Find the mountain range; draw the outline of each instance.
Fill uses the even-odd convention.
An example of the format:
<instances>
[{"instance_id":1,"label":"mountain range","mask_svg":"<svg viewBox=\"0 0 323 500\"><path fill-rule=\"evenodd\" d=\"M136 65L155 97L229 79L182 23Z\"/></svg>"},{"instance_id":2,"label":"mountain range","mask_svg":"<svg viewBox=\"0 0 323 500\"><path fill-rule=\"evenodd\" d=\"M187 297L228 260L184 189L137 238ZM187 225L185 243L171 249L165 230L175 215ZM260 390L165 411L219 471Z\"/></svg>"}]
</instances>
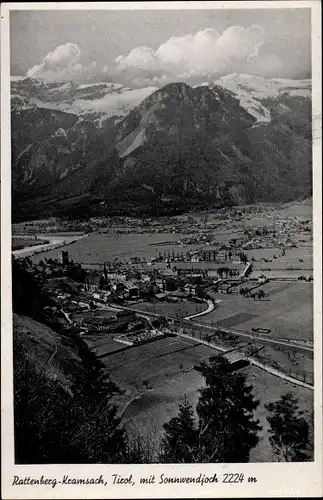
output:
<instances>
[{"instance_id":1,"label":"mountain range","mask_svg":"<svg viewBox=\"0 0 323 500\"><path fill-rule=\"evenodd\" d=\"M76 85L72 82L63 84L42 82L29 78L11 78L12 187L14 221L53 215L85 216L92 214L163 214L192 209L264 201L287 201L306 198L312 193L311 129L311 80L266 79L249 75L231 74L212 82L203 82L193 87L181 82L175 82L160 88L150 87L135 89L108 82Z\"/></svg>"}]
</instances>

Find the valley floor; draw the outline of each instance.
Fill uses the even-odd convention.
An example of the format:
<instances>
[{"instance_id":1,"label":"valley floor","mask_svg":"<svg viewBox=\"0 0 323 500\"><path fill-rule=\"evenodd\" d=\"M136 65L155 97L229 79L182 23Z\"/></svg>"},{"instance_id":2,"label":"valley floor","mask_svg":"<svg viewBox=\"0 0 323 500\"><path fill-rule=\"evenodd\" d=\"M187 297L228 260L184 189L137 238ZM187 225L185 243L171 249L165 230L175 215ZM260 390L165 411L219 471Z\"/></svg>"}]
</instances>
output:
<instances>
[{"instance_id":1,"label":"valley floor","mask_svg":"<svg viewBox=\"0 0 323 500\"><path fill-rule=\"evenodd\" d=\"M189 300L159 301L160 290L153 299L143 298L119 304L99 305L98 315L107 318L115 313L113 307L137 309L137 316L150 320L159 315L179 321L174 327L184 329L192 338L172 335L139 345L128 347L114 340L114 335L90 330L82 336L104 366L104 370L124 392L115 398L128 432L136 432L156 443L161 435L163 424L177 414L179 402L186 396L194 406L197 402L203 379L194 367L222 350L248 343L254 331L266 330L262 339L258 337L250 340L260 348L256 360L313 387L313 357L315 342L313 315L313 279L318 279L313 261L311 204L299 204L236 207L235 211L221 214L210 212L199 214L187 214L180 217L154 220L143 223L128 219L115 226L112 220L92 222L94 231L89 236L39 233L51 241L52 248L30 247L14 253L18 257L32 255L32 264L37 267L42 260L59 256L56 246L65 246L71 259L89 271L92 267L101 271L106 263L113 280L117 281L128 272L139 276L141 280L159 277L161 288L163 279L200 275L206 284L212 308L204 301ZM266 404L278 399L287 392L292 392L297 398L307 420L312 425L314 391L278 377L251 364L243 369L260 402L256 415L263 427L259 444L251 453L251 462L274 461L269 442ZM262 301L243 296L240 292L243 287L262 289L265 295ZM244 282L241 277L246 266L239 258L242 251L252 266L251 273ZM198 314L207 309L206 314L185 323L185 317ZM233 274L224 278L220 277L224 267ZM87 313L80 312L73 319L82 319ZM200 342L208 337L213 347ZM227 283L230 288L230 293L224 288Z\"/></svg>"},{"instance_id":2,"label":"valley floor","mask_svg":"<svg viewBox=\"0 0 323 500\"><path fill-rule=\"evenodd\" d=\"M192 404L196 405L199 395L198 390L203 386L203 377L193 368L202 360L215 355L217 351L206 346L190 340L174 338L175 339L162 339L147 345L118 353L109 356L103 360L107 370L120 387L126 391L125 395L117 399L126 427L130 432L139 433L156 444L162 433L162 425L177 414L179 404L185 395ZM282 380L254 366L249 366L243 370L247 375L247 380L254 388L255 397L261 401L255 414L263 427L258 445L251 453L251 462L269 462L274 460L268 438L268 424L266 420L267 412L264 405L269 402L278 399L283 394L290 391L300 400L307 419L311 422L313 409L313 391ZM148 383L147 388L144 384Z\"/></svg>"}]
</instances>

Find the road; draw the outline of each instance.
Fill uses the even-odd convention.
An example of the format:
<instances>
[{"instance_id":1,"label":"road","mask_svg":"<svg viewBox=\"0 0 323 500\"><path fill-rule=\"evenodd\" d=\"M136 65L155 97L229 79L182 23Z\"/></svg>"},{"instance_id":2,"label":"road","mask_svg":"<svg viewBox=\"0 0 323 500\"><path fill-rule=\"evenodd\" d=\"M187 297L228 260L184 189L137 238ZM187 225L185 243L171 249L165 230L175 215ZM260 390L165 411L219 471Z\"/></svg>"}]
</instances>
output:
<instances>
[{"instance_id":1,"label":"road","mask_svg":"<svg viewBox=\"0 0 323 500\"><path fill-rule=\"evenodd\" d=\"M120 310L127 310L134 311L138 317L145 319L146 319L152 329L157 330L157 328L156 327L152 325L152 321L153 317L158 317L158 314L152 313L146 313L141 311L137 311L131 308L124 307L119 305L117 305L112 306L108 305L103 308L106 310L108 310L116 312L120 312Z\"/></svg>"},{"instance_id":2,"label":"road","mask_svg":"<svg viewBox=\"0 0 323 500\"><path fill-rule=\"evenodd\" d=\"M281 379L286 380L296 385L312 390L314 390L314 386L290 376L285 373L270 366L260 362L255 359L251 356L247 356L241 351L241 358L245 359L255 366L256 366L269 373L280 378ZM207 346L225 353L231 352L231 350L222 347L216 346L204 340L200 340L200 342ZM178 336L189 339L193 340L196 338L185 334L177 333Z\"/></svg>"},{"instance_id":3,"label":"road","mask_svg":"<svg viewBox=\"0 0 323 500\"><path fill-rule=\"evenodd\" d=\"M22 249L13 251L12 254L18 257L30 257L36 254L44 252L65 246L75 242L76 241L87 236L86 234L82 235L68 236L64 236L60 237L56 236L48 236L41 234L43 235L37 235L39 239L46 239L49 243L37 245L26 247ZM14 235L14 237L20 237L18 234L18 236Z\"/></svg>"},{"instance_id":4,"label":"road","mask_svg":"<svg viewBox=\"0 0 323 500\"><path fill-rule=\"evenodd\" d=\"M197 322L189 319L189 324L193 326L210 330L216 333L220 331L231 334L236 335L240 337L244 337L252 340L256 340L262 343L266 343L285 346L292 347L309 352L313 352L313 347L306 345L302 345L289 341L279 340L245 332L237 331L230 328L218 327ZM156 317L159 315L151 312L147 312L137 311L136 309L117 305L119 309L135 311L138 316L144 317L148 320L149 316L152 317Z\"/></svg>"},{"instance_id":5,"label":"road","mask_svg":"<svg viewBox=\"0 0 323 500\"><path fill-rule=\"evenodd\" d=\"M244 353L241 353L244 358L254 365L271 374L296 385L301 386L307 389L314 390L314 386L298 379L272 367L271 366L260 362ZM186 333L182 333L178 332L174 332L178 337L185 338L191 341L198 341L199 344L203 344L208 347L221 352L224 354L232 351L232 349L220 346L209 342ZM281 340L269 339L265 339L259 336L250 335L246 334L242 334L244 336L251 339L257 339L260 343L268 342L279 345L291 346L302 350L313 351L310 347L290 344ZM207 328L209 330L218 331L220 330L212 326L204 325L190 321L186 323L194 324L203 328ZM153 313L145 313L139 312L138 315L147 319L151 325L151 318L148 317L156 315ZM127 403L123 411L135 400L141 397L141 394L137 395ZM119 305L116 307L108 307L112 310L124 309L125 310L130 309ZM231 329L221 329L221 331L225 331L232 333ZM234 332L239 336L241 333Z\"/></svg>"},{"instance_id":6,"label":"road","mask_svg":"<svg viewBox=\"0 0 323 500\"><path fill-rule=\"evenodd\" d=\"M211 312L215 309L215 303L211 300L208 299L207 301L208 305L207 309L198 313L184 317L186 318L183 319L187 320L191 320L191 319L196 317L203 316L210 313Z\"/></svg>"},{"instance_id":7,"label":"road","mask_svg":"<svg viewBox=\"0 0 323 500\"><path fill-rule=\"evenodd\" d=\"M272 338L264 337L256 334L252 334L245 332L237 331L230 328L218 327L213 326L200 323L194 321L190 321L191 324L195 326L205 328L212 331L216 332L223 331L223 332L248 338L252 340L257 340L261 342L270 343L272 344L293 347L303 350L313 352L313 346L300 345L291 341L287 341L279 340Z\"/></svg>"}]
</instances>

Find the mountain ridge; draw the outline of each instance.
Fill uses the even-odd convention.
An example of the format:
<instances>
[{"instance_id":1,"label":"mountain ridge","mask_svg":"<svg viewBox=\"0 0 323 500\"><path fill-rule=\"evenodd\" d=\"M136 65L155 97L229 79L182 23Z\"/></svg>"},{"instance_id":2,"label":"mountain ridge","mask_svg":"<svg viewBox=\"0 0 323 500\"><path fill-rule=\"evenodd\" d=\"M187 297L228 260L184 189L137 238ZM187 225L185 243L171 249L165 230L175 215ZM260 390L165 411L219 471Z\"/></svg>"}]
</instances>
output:
<instances>
[{"instance_id":1,"label":"mountain ridge","mask_svg":"<svg viewBox=\"0 0 323 500\"><path fill-rule=\"evenodd\" d=\"M37 215L36 203L47 213L76 213L80 202L81 209L114 211L116 207L133 206L137 212L167 210L167 202L173 208L229 204L267 200L289 201L296 198L308 197L311 193L311 114L310 81L276 80L271 88L258 78L250 77L246 85L246 75L231 75L225 86L219 81L192 87L184 82L173 82L150 93L130 108L116 109L116 114L104 115L100 112L81 116L56 109L39 107L28 96L28 81L15 81L12 96L12 149L14 217L28 217ZM53 92L59 100L57 86L41 86L39 91L50 99ZM94 102L103 83L80 87L88 92L90 86ZM63 92L78 91L70 84L63 87ZM36 93L38 84L33 81L31 95ZM119 91L122 95L122 89L115 84L112 92ZM24 98L24 107L17 98ZM263 98L258 97L262 86ZM20 84L23 91L17 92Z\"/></svg>"}]
</instances>

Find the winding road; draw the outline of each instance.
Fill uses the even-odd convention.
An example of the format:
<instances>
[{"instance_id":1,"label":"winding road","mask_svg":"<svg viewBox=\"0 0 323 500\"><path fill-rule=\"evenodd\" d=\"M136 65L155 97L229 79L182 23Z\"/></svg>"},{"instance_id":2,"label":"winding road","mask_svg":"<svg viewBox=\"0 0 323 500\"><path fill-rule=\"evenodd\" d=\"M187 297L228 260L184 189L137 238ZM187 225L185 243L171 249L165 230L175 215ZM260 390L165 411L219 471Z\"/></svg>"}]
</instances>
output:
<instances>
[{"instance_id":1,"label":"winding road","mask_svg":"<svg viewBox=\"0 0 323 500\"><path fill-rule=\"evenodd\" d=\"M237 331L230 328L219 327L202 323L197 322L192 320L193 316L189 316L183 319L189 322L190 325L205 329L210 330L216 333L220 331L231 334L236 335L240 337L244 337L253 340L257 340L260 342L297 348L297 349L309 352L313 352L313 346L309 345L300 345L297 341L293 342L293 340L287 340L285 341L281 339L270 338L255 334L252 334L247 332ZM113 310L119 309L128 310L135 312L138 316L143 317L149 320L149 317L157 317L158 314L150 312L143 312L136 309L118 305L117 308L108 307ZM205 314L209 312L208 309L203 312L196 315L196 316L200 316Z\"/></svg>"},{"instance_id":2,"label":"winding road","mask_svg":"<svg viewBox=\"0 0 323 500\"><path fill-rule=\"evenodd\" d=\"M215 308L215 303L211 300L208 299L207 301L208 305L207 309L198 313L184 317L185 320L190 320L196 317L198 317L203 316L212 312Z\"/></svg>"}]
</instances>

